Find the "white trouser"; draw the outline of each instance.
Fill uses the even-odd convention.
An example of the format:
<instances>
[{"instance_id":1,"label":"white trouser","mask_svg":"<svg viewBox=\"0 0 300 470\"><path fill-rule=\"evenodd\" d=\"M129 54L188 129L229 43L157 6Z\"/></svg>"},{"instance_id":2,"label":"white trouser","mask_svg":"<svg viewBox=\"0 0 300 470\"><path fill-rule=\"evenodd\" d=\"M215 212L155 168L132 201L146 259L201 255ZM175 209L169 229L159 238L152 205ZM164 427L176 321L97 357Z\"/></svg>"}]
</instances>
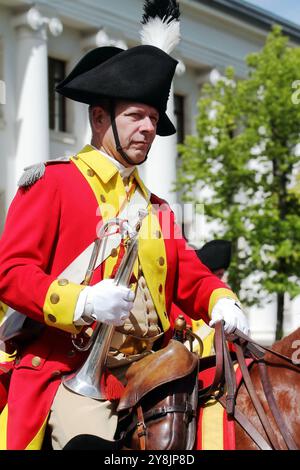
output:
<instances>
[{"instance_id":1,"label":"white trouser","mask_svg":"<svg viewBox=\"0 0 300 470\"><path fill-rule=\"evenodd\" d=\"M74 393L61 384L59 387L53 402L48 423L51 433L52 446L54 450L62 450L67 443L75 436L81 434L90 434L113 442L115 432L117 427L118 419L114 404L109 401L97 400L88 397L84 397Z\"/></svg>"}]
</instances>

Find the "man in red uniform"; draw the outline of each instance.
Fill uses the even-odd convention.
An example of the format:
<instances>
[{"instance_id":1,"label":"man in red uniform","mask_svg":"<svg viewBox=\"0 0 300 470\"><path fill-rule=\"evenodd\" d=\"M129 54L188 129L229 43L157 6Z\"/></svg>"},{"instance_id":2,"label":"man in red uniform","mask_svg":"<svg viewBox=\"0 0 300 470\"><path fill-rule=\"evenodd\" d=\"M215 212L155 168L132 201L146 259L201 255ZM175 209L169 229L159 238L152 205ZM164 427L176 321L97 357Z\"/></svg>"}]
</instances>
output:
<instances>
[{"instance_id":1,"label":"man in red uniform","mask_svg":"<svg viewBox=\"0 0 300 470\"><path fill-rule=\"evenodd\" d=\"M10 208L0 246L0 300L41 326L39 335L20 350L12 372L7 405L0 415L0 449L40 449L48 426L53 449L61 449L78 434L97 436L113 444L117 418L114 400L99 400L74 394L62 384L62 376L76 370L86 360L86 354L74 349L72 339L91 325L101 322L116 326L108 362L109 371L122 381L124 371L132 361L138 360L155 348L158 340L170 326L168 317L172 301L196 319L202 318L213 323L223 317L228 332L237 326L247 332L247 321L239 306L235 294L203 265L178 232L170 207L146 188L138 175L137 166L145 160L156 134L163 136L171 135L176 130L165 112L172 79L177 62L160 49L152 46L138 46L126 51L113 47L97 48L86 55L58 88L58 92L72 99L89 104L92 142L67 161L55 161L27 170L21 179L20 187ZM141 207L147 213L139 232L139 257L134 269L134 280L131 288L116 286L112 280L125 250L118 234L111 234L100 258L89 286L82 284L95 238L105 223L116 216L127 221L127 226L134 227Z\"/></svg>"}]
</instances>

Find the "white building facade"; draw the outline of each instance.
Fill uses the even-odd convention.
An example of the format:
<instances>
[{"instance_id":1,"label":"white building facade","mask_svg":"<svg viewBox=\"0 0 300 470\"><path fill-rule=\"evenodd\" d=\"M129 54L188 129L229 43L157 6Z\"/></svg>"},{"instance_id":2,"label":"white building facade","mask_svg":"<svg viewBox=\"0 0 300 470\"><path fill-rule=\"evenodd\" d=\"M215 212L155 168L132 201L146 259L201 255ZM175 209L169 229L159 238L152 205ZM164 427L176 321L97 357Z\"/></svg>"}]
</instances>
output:
<instances>
[{"instance_id":1,"label":"white building facade","mask_svg":"<svg viewBox=\"0 0 300 470\"><path fill-rule=\"evenodd\" d=\"M140 21L143 13L143 0L40 0L34 3L28 0L0 0L0 233L3 227L6 212L17 188L17 182L24 168L34 163L76 153L90 139L86 105L63 99L53 92L55 84L66 75L88 50L103 45L114 45L125 48L139 44ZM273 22L280 23L295 45L300 43L300 30L284 20L272 16L242 1L232 0L179 0L181 12L181 42L173 54L180 61L173 85L173 92L169 104L169 114L177 126L178 134L167 138L157 138L147 162L139 171L149 189L174 205L176 213L180 212L180 196L171 190L176 177L177 161L176 144L184 135L194 133L200 87L209 79L211 70L217 69L221 72L229 65L234 67L238 76L243 77L246 72L244 59L247 54L261 48ZM248 311L253 337L260 341L270 343L274 339L276 306L272 301L262 309L252 309ZM286 316L285 333L296 328L300 323L300 302L296 300L290 303ZM209 238L208 228L203 221L200 232L190 241L198 247ZM186 234L192 234L193 214L185 214Z\"/></svg>"}]
</instances>

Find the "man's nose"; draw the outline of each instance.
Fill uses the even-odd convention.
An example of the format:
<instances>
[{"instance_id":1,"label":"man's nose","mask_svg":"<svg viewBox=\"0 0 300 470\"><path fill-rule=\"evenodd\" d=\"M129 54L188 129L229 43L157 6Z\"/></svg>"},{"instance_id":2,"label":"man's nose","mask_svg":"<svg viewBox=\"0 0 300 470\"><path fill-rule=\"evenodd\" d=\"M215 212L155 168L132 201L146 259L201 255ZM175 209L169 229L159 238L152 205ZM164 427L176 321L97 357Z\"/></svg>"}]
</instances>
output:
<instances>
[{"instance_id":1,"label":"man's nose","mask_svg":"<svg viewBox=\"0 0 300 470\"><path fill-rule=\"evenodd\" d=\"M145 116L142 121L140 127L141 131L154 132L156 128L155 124L153 122L149 116Z\"/></svg>"}]
</instances>

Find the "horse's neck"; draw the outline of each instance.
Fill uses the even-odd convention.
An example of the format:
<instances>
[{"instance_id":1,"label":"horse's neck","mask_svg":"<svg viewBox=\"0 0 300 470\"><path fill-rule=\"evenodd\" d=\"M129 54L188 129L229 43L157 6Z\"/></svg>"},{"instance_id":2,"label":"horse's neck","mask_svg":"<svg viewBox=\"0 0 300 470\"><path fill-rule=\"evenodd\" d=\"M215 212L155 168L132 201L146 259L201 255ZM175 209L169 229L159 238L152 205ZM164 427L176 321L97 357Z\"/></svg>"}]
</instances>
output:
<instances>
[{"instance_id":1,"label":"horse's neck","mask_svg":"<svg viewBox=\"0 0 300 470\"><path fill-rule=\"evenodd\" d=\"M286 356L291 359L294 352L295 354L295 348L299 347L299 343L298 342L300 339L300 327L293 332L287 336L278 341L273 344L272 349L277 352ZM278 359L273 355L270 353L265 354L265 359L269 361L277 363L279 361L280 365L282 362L282 360Z\"/></svg>"}]
</instances>

